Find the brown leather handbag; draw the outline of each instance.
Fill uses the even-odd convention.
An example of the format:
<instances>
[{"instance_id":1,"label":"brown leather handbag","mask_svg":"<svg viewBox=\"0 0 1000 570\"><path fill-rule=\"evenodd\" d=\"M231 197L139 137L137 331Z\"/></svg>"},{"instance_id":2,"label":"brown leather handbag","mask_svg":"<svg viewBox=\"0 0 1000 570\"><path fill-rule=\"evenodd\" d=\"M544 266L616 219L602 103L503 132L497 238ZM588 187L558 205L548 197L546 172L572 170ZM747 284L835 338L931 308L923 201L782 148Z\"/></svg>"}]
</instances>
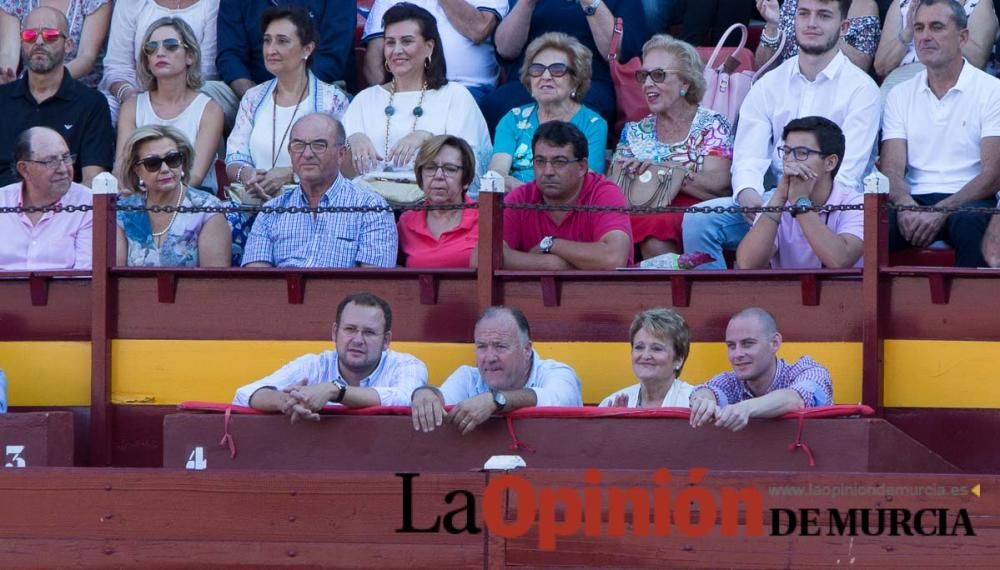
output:
<instances>
[{"instance_id":1,"label":"brown leather handbag","mask_svg":"<svg viewBox=\"0 0 1000 570\"><path fill-rule=\"evenodd\" d=\"M629 173L622 168L622 163L614 159L606 177L619 186L631 207L640 208L656 208L668 206L679 193L682 185L689 172L687 168L678 163L655 163L644 172L638 175Z\"/></svg>"}]
</instances>

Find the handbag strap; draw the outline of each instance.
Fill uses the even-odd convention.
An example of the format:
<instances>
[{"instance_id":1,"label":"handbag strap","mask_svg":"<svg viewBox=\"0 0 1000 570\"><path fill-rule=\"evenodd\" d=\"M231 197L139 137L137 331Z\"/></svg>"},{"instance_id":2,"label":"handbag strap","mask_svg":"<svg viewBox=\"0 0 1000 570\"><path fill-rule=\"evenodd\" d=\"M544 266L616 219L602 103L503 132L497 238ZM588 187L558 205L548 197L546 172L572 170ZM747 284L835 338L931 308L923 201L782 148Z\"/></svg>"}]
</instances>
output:
<instances>
[{"instance_id":1,"label":"handbag strap","mask_svg":"<svg viewBox=\"0 0 1000 570\"><path fill-rule=\"evenodd\" d=\"M608 57L609 62L617 61L618 54L622 40L623 34L623 19L620 17L616 17L609 48Z\"/></svg>"},{"instance_id":2,"label":"handbag strap","mask_svg":"<svg viewBox=\"0 0 1000 570\"><path fill-rule=\"evenodd\" d=\"M786 39L785 33L781 31L781 38L779 44L774 53L754 74L751 80L751 84L756 82L760 76L764 74L780 57L783 51Z\"/></svg>"},{"instance_id":3,"label":"handbag strap","mask_svg":"<svg viewBox=\"0 0 1000 570\"><path fill-rule=\"evenodd\" d=\"M739 45L734 52L738 52L744 48L748 37L748 30L744 24L737 22L730 26L722 36L718 42L713 52L706 65L709 69L715 69L715 61L725 44L728 37L734 30L738 29L741 31L741 35Z\"/></svg>"}]
</instances>

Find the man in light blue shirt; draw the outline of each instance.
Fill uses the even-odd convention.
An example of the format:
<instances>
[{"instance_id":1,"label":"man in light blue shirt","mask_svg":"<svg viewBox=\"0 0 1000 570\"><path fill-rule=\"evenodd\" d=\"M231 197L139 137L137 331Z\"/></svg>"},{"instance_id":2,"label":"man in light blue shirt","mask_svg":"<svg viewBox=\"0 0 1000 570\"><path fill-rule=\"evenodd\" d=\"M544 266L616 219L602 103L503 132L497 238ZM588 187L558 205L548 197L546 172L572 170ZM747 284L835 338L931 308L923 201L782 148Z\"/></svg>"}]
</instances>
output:
<instances>
[{"instance_id":1,"label":"man in light blue shirt","mask_svg":"<svg viewBox=\"0 0 1000 570\"><path fill-rule=\"evenodd\" d=\"M532 347L528 321L521 311L512 307L496 306L486 310L477 321L474 333L477 367L461 366L446 380L440 389L430 386L422 386L413 392L412 415L415 430L430 432L446 420L466 435L495 413L508 411L531 406L582 406L581 383L573 369L558 361L542 359ZM455 405L449 412L444 412L444 405Z\"/></svg>"},{"instance_id":2,"label":"man in light blue shirt","mask_svg":"<svg viewBox=\"0 0 1000 570\"><path fill-rule=\"evenodd\" d=\"M0 370L0 413L5 413L7 409L6 388L6 379L4 374L2 370Z\"/></svg>"},{"instance_id":3,"label":"man in light blue shirt","mask_svg":"<svg viewBox=\"0 0 1000 570\"><path fill-rule=\"evenodd\" d=\"M233 403L265 411L279 411L289 416L293 422L299 419L319 420L318 412L325 406L332 403L355 408L375 406L409 406L412 392L427 383L428 372L425 364L414 356L390 350L392 315L389 305L382 299L369 293L356 293L344 298L338 306L333 331L336 350L302 356L291 362L269 376L240 388L236 392Z\"/></svg>"},{"instance_id":4,"label":"man in light blue shirt","mask_svg":"<svg viewBox=\"0 0 1000 570\"><path fill-rule=\"evenodd\" d=\"M265 207L284 208L308 208L329 207L362 208L370 210L357 212L340 211L314 214L306 213L261 213L254 222L244 250L241 264L246 267L318 267L322 268L395 267L398 250L397 231L393 215L383 197L355 185L340 174L339 166L345 152L344 126L335 118L322 113L312 113L297 120L292 127L288 147L293 171L299 178L300 184L266 203Z\"/></svg>"}]
</instances>

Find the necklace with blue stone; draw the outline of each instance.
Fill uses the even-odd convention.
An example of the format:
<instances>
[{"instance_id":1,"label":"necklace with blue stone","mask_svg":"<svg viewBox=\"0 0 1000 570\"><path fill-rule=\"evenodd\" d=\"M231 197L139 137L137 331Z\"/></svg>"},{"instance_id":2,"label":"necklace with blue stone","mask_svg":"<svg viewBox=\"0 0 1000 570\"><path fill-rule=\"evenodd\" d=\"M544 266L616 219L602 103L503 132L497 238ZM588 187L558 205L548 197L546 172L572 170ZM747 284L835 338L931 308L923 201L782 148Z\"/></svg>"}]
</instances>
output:
<instances>
[{"instance_id":1,"label":"necklace with blue stone","mask_svg":"<svg viewBox=\"0 0 1000 570\"><path fill-rule=\"evenodd\" d=\"M396 91L396 82L394 77L389 88L390 95L388 104L384 110L386 118L385 154L382 156L388 156L389 150L390 120L396 114L396 109L393 105L394 98ZM419 118L423 116L424 112L422 104L427 88L427 83L424 82L421 89L419 99L417 104L412 111L413 121L410 131L410 134L416 130L416 124Z\"/></svg>"}]
</instances>

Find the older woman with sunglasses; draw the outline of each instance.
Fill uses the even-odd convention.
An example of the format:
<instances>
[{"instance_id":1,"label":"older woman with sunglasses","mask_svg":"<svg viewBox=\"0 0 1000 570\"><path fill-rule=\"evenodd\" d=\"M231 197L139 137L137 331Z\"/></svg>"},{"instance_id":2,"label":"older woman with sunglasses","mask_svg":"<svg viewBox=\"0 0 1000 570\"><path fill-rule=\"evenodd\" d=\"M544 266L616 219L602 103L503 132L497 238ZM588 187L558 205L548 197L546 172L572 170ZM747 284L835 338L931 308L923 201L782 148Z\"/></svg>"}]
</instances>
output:
<instances>
[{"instance_id":1,"label":"older woman with sunglasses","mask_svg":"<svg viewBox=\"0 0 1000 570\"><path fill-rule=\"evenodd\" d=\"M581 103L591 84L592 53L576 39L561 32L548 32L533 40L527 47L520 75L521 80L536 102L512 109L500 120L496 131L493 157L490 163L490 169L504 175L508 190L534 179L532 137L541 124L555 120L572 123L582 131L588 140L588 166L593 172L604 173L608 128L607 123L601 116Z\"/></svg>"},{"instance_id":2,"label":"older woman with sunglasses","mask_svg":"<svg viewBox=\"0 0 1000 570\"><path fill-rule=\"evenodd\" d=\"M138 75L146 91L124 103L119 117L117 151L119 159L125 143L136 128L148 125L167 125L179 129L190 141L194 141L195 152L189 184L214 193L216 189L216 176L213 168L217 149L221 140L224 120L222 108L199 90L202 84L200 65L201 51L193 31L185 21L175 17L166 17L153 22L147 30L143 39L143 50L139 60Z\"/></svg>"},{"instance_id":3,"label":"older woman with sunglasses","mask_svg":"<svg viewBox=\"0 0 1000 570\"><path fill-rule=\"evenodd\" d=\"M112 13L111 0L65 0L58 2L39 0L0 0L0 84L14 80L20 56L19 31L27 15L38 6L50 6L60 10L66 17L68 25L68 36L73 42L67 46L66 59L66 71L89 87L96 88L101 80L103 68L100 53L107 37Z\"/></svg>"},{"instance_id":4,"label":"older woman with sunglasses","mask_svg":"<svg viewBox=\"0 0 1000 570\"><path fill-rule=\"evenodd\" d=\"M448 210L406 211L399 217L398 228L400 249L405 256L405 267L475 267L478 236L478 210L473 208ZM450 135L438 135L427 140L420 148L415 163L416 183L424 191L426 204L434 206L456 206L468 201L466 195L474 176L475 163L472 148L463 139Z\"/></svg>"},{"instance_id":5,"label":"older woman with sunglasses","mask_svg":"<svg viewBox=\"0 0 1000 570\"><path fill-rule=\"evenodd\" d=\"M135 130L124 144L122 170L123 184L135 193L117 202L120 207L140 207L136 211L120 208L117 214L117 264L144 267L227 267L231 260L231 230L223 214L206 212L159 212L148 209L154 207L219 207L222 203L209 193L188 187L194 149L183 133L170 126L147 126Z\"/></svg>"},{"instance_id":6,"label":"older woman with sunglasses","mask_svg":"<svg viewBox=\"0 0 1000 570\"><path fill-rule=\"evenodd\" d=\"M626 123L614 155L625 171L641 176L654 164L672 163L686 167L687 175L671 205L685 206L729 194L730 170L733 153L733 132L729 121L722 115L698 104L705 92L704 65L693 45L662 34L653 37L643 46L642 69L636 72L636 79L642 86L651 114L639 121ZM680 250L682 213L631 216L634 241L639 244L644 259Z\"/></svg>"}]
</instances>

